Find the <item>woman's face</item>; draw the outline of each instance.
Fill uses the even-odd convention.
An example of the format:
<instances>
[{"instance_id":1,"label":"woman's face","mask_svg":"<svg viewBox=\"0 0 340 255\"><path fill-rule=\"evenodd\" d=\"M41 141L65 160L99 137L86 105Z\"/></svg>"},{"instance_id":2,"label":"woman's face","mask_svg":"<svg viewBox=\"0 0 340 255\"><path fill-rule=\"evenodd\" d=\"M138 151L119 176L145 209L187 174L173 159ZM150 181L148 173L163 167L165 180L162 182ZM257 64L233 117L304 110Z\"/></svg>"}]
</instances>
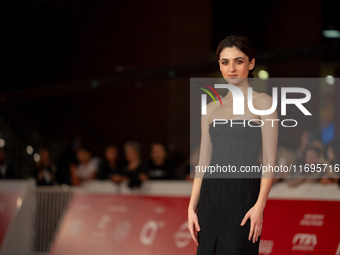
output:
<instances>
[{"instance_id":1,"label":"woman's face","mask_svg":"<svg viewBox=\"0 0 340 255\"><path fill-rule=\"evenodd\" d=\"M167 154L164 148L161 144L153 144L151 148L151 158L154 162L158 163L160 162L164 162Z\"/></svg>"},{"instance_id":2,"label":"woman's face","mask_svg":"<svg viewBox=\"0 0 340 255\"><path fill-rule=\"evenodd\" d=\"M220 54L219 64L220 66L220 70L224 78L228 83L236 85L239 84L248 78L249 70L253 70L255 63L255 59L253 59L249 62L248 56L246 55L236 47L227 47L222 50Z\"/></svg>"},{"instance_id":3,"label":"woman's face","mask_svg":"<svg viewBox=\"0 0 340 255\"><path fill-rule=\"evenodd\" d=\"M130 162L131 161L138 160L139 158L139 154L137 149L131 146L126 146L125 149L125 154L126 160Z\"/></svg>"},{"instance_id":4,"label":"woman's face","mask_svg":"<svg viewBox=\"0 0 340 255\"><path fill-rule=\"evenodd\" d=\"M90 151L89 153L87 150L82 149L78 149L77 152L77 158L79 162L85 164L90 161L91 157Z\"/></svg>"},{"instance_id":5,"label":"woman's face","mask_svg":"<svg viewBox=\"0 0 340 255\"><path fill-rule=\"evenodd\" d=\"M110 147L107 147L105 151L105 155L106 159L110 162L112 161L116 161L116 160L118 157L118 153L117 148L113 146L108 146Z\"/></svg>"},{"instance_id":6,"label":"woman's face","mask_svg":"<svg viewBox=\"0 0 340 255\"><path fill-rule=\"evenodd\" d=\"M318 161L318 155L316 151L311 149L308 149L305 154L305 163L309 165L314 164L320 163Z\"/></svg>"}]
</instances>

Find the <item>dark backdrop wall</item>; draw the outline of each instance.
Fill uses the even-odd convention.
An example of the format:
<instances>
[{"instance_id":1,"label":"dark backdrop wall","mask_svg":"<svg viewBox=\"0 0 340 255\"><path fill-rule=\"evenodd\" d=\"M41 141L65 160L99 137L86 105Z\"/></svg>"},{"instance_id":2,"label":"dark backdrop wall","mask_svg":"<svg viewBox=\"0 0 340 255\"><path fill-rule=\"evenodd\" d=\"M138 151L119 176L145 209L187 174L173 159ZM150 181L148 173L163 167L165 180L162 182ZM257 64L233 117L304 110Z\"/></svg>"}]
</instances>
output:
<instances>
[{"instance_id":1,"label":"dark backdrop wall","mask_svg":"<svg viewBox=\"0 0 340 255\"><path fill-rule=\"evenodd\" d=\"M0 4L0 22L3 35L2 39L1 56L3 75L0 91L0 119L1 137L7 137L6 145L9 155L22 171L28 163L32 163L32 158L26 155L25 148L29 144L37 148L42 144L49 144L57 157L72 140L80 138L90 145L97 155L102 155L104 146L108 143L122 144L131 138L144 144L144 157L148 154L149 144L156 139L165 140L187 157L189 153L189 77L219 76L214 52L218 42L228 34L243 34L253 41L258 51L257 66L265 66L272 77L319 77L321 63L325 60L336 61L340 57L338 40L329 40L322 37L322 29L340 26L331 1L254 1L250 2L210 1L108 1L51 1L45 2L17 0ZM281 139L292 141L288 146L297 147L302 130L298 130L293 134L282 132ZM308 126L315 129L319 127L319 118L316 114ZM318 113L319 101L315 97L312 111ZM312 94L319 95L319 89L311 86Z\"/></svg>"}]
</instances>

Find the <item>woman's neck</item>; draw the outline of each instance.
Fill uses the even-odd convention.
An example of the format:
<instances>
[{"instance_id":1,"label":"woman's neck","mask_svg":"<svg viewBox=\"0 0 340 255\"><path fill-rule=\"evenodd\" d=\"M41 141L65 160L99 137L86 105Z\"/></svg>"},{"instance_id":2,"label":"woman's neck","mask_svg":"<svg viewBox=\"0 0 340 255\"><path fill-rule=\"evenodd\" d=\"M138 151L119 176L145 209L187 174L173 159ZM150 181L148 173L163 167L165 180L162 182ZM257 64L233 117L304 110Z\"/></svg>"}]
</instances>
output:
<instances>
[{"instance_id":1,"label":"woman's neck","mask_svg":"<svg viewBox=\"0 0 340 255\"><path fill-rule=\"evenodd\" d=\"M234 86L239 87L237 88L241 89L242 92L245 97L248 95L248 88L250 87L247 79L246 78L243 82L237 85ZM226 98L232 97L232 94L228 92L228 95L227 93Z\"/></svg>"},{"instance_id":2,"label":"woman's neck","mask_svg":"<svg viewBox=\"0 0 340 255\"><path fill-rule=\"evenodd\" d=\"M247 95L249 86L248 80L247 79L245 80L241 83L237 86L242 90L242 91L245 96Z\"/></svg>"}]
</instances>

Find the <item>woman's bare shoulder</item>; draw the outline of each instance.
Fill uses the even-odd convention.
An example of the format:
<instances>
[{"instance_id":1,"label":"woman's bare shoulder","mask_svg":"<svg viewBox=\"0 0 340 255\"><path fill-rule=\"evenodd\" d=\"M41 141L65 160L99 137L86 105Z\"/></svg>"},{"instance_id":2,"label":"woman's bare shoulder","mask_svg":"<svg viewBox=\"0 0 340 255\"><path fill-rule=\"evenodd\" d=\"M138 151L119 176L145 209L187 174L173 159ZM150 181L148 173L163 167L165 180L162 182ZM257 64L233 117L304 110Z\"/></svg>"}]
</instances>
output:
<instances>
[{"instance_id":1,"label":"woman's bare shoulder","mask_svg":"<svg viewBox=\"0 0 340 255\"><path fill-rule=\"evenodd\" d=\"M216 102L218 102L218 103L213 102L215 101L211 101L211 102L207 104L207 109L208 113L214 110L218 107L219 103L219 102L218 99Z\"/></svg>"},{"instance_id":2,"label":"woman's bare shoulder","mask_svg":"<svg viewBox=\"0 0 340 255\"><path fill-rule=\"evenodd\" d=\"M202 119L203 118L205 122L209 123L210 122L210 118L217 108L219 104L218 104L213 101L212 101L206 105L206 115L202 115Z\"/></svg>"}]
</instances>

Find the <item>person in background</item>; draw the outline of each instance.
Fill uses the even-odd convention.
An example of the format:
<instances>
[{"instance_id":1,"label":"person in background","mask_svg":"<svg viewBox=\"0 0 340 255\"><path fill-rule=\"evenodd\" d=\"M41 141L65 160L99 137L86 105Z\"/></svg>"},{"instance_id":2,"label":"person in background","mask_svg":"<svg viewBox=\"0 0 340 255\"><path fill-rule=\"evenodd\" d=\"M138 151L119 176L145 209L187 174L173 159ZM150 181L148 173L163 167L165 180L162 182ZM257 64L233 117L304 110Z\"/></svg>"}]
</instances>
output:
<instances>
[{"instance_id":1,"label":"person in background","mask_svg":"<svg viewBox=\"0 0 340 255\"><path fill-rule=\"evenodd\" d=\"M304 156L304 164L311 166L314 165L324 163L323 151L319 148L314 146L308 146L305 151Z\"/></svg>"},{"instance_id":2,"label":"person in background","mask_svg":"<svg viewBox=\"0 0 340 255\"><path fill-rule=\"evenodd\" d=\"M88 181L96 179L97 174L99 167L99 159L95 157L92 157L92 154L88 147L82 146L81 146L77 148L76 153L77 159L79 162L79 164L71 164L71 170L70 168L71 174L72 184L76 186L80 185L85 182Z\"/></svg>"},{"instance_id":3,"label":"person in background","mask_svg":"<svg viewBox=\"0 0 340 255\"><path fill-rule=\"evenodd\" d=\"M298 165L303 163L304 159L304 154L306 149L310 142L310 131L303 131L300 138L300 144L298 150L297 148L296 157L297 155L296 164Z\"/></svg>"},{"instance_id":4,"label":"person in background","mask_svg":"<svg viewBox=\"0 0 340 255\"><path fill-rule=\"evenodd\" d=\"M12 166L6 162L6 157L5 152L3 148L0 148L0 179L13 179L16 177L15 174L14 170Z\"/></svg>"},{"instance_id":5,"label":"person in background","mask_svg":"<svg viewBox=\"0 0 340 255\"><path fill-rule=\"evenodd\" d=\"M324 184L339 183L340 176L339 172L335 172L339 169L340 165L340 142L331 142L326 146L325 151L325 153L328 165L327 170L322 177L320 181L320 182Z\"/></svg>"},{"instance_id":6,"label":"person in background","mask_svg":"<svg viewBox=\"0 0 340 255\"><path fill-rule=\"evenodd\" d=\"M174 170L175 166L173 162L168 158L168 149L166 143L159 141L155 142L151 145L150 162L147 169L147 175L149 179L174 179Z\"/></svg>"},{"instance_id":7,"label":"person in background","mask_svg":"<svg viewBox=\"0 0 340 255\"><path fill-rule=\"evenodd\" d=\"M179 179L183 178L183 174L181 171L184 169L181 169L185 163L187 158L184 154L177 149L174 145L174 144L169 143L171 144L167 144L168 155L167 157L169 161L173 164L174 168L174 178Z\"/></svg>"},{"instance_id":8,"label":"person in background","mask_svg":"<svg viewBox=\"0 0 340 255\"><path fill-rule=\"evenodd\" d=\"M307 182L319 182L321 178L323 173L318 172L313 170L311 170L319 164L323 164L326 163L325 158L324 158L322 149L320 148L318 143L315 143L315 145L308 145L305 149L303 156L303 161L301 165L301 169L299 168L298 167L297 171L288 181L289 186L294 187L302 183Z\"/></svg>"},{"instance_id":9,"label":"person in background","mask_svg":"<svg viewBox=\"0 0 340 255\"><path fill-rule=\"evenodd\" d=\"M80 137L76 136L74 139L69 141L65 148L62 152L59 158L57 166L58 166L57 179L58 183L63 184L70 185L72 184L71 175L70 169L78 164L77 155L76 156L77 149L82 143L82 141Z\"/></svg>"},{"instance_id":10,"label":"person in background","mask_svg":"<svg viewBox=\"0 0 340 255\"><path fill-rule=\"evenodd\" d=\"M140 144L134 141L129 141L124 144L124 149L125 157L127 162L123 170L123 175L124 173L125 178L128 182L128 186L129 188L133 188L140 187L143 181L147 180L147 175L145 174L146 170L146 168L145 164L141 158L141 148Z\"/></svg>"},{"instance_id":11,"label":"person in background","mask_svg":"<svg viewBox=\"0 0 340 255\"><path fill-rule=\"evenodd\" d=\"M49 149L45 148L41 148L39 151L39 160L37 163L35 171L35 176L36 182L38 186L50 186L56 184L56 180L57 166L52 163Z\"/></svg>"},{"instance_id":12,"label":"person in background","mask_svg":"<svg viewBox=\"0 0 340 255\"><path fill-rule=\"evenodd\" d=\"M195 145L197 146L192 146L193 149L191 150L189 155L187 157L181 164L177 169L177 178L180 179L184 180L193 181L194 180L193 176L195 173L195 166L197 166L199 157L200 147L199 145ZM192 173L192 177L191 175Z\"/></svg>"},{"instance_id":13,"label":"person in background","mask_svg":"<svg viewBox=\"0 0 340 255\"><path fill-rule=\"evenodd\" d=\"M102 162L100 169L100 175L97 177L100 179L111 179L113 182L118 183L123 182L121 181L125 178L123 176L121 167L118 161L119 155L117 146L113 145L108 145L105 149L105 157L104 162Z\"/></svg>"},{"instance_id":14,"label":"person in background","mask_svg":"<svg viewBox=\"0 0 340 255\"><path fill-rule=\"evenodd\" d=\"M282 145L279 145L277 149L277 165L282 166L288 167L288 169L290 165L292 165L296 164L297 160L297 155L294 150ZM289 178L293 175L289 172L280 171L276 173L275 174L273 184L276 183L289 180Z\"/></svg>"}]
</instances>

